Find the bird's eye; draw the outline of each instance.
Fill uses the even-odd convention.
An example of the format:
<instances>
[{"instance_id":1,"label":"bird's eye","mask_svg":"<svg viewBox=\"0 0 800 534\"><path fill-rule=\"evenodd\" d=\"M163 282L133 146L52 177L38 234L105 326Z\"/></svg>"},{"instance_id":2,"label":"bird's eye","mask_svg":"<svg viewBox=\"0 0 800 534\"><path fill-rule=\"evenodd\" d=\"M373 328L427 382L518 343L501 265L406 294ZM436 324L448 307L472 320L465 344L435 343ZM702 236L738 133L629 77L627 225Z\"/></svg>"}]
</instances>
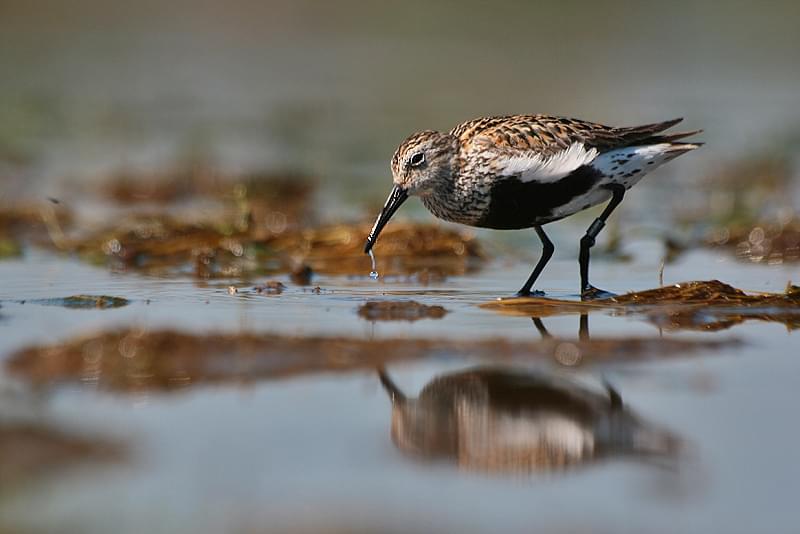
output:
<instances>
[{"instance_id":1,"label":"bird's eye","mask_svg":"<svg viewBox=\"0 0 800 534\"><path fill-rule=\"evenodd\" d=\"M409 161L410 166L415 167L421 165L425 162L425 158L424 153L420 152L412 155Z\"/></svg>"}]
</instances>

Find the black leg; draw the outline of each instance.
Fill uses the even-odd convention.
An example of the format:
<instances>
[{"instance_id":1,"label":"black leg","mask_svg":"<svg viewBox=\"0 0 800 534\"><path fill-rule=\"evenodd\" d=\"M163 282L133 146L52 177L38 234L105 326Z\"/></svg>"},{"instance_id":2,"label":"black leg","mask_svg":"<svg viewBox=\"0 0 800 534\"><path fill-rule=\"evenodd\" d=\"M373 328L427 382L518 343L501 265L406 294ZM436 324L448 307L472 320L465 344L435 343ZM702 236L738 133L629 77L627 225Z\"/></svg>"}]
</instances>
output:
<instances>
[{"instance_id":1,"label":"black leg","mask_svg":"<svg viewBox=\"0 0 800 534\"><path fill-rule=\"evenodd\" d=\"M601 292L589 284L588 275L590 253L590 249L595 243L595 239L605 225L607 219L616 207L620 204L624 197L625 189L623 185L615 184L611 184L606 187L612 192L612 197L608 204L600 216L596 218L587 230L586 234L580 239L580 248L579 259L581 283L581 294L583 298L592 298Z\"/></svg>"},{"instance_id":2,"label":"black leg","mask_svg":"<svg viewBox=\"0 0 800 534\"><path fill-rule=\"evenodd\" d=\"M542 243L543 247L541 256L532 273L521 289L517 292L517 296L527 296L531 294L531 289L536 280L552 256L554 251L554 246L540 226L533 226Z\"/></svg>"}]
</instances>

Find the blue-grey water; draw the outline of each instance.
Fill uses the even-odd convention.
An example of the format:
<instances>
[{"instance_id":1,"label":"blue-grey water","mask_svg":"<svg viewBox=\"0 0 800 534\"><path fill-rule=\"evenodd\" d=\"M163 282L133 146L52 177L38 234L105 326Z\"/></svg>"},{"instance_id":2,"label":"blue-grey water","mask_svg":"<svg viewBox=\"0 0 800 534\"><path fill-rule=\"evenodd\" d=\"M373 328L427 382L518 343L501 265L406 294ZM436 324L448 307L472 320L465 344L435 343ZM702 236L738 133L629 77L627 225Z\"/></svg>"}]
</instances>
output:
<instances>
[{"instance_id":1,"label":"blue-grey water","mask_svg":"<svg viewBox=\"0 0 800 534\"><path fill-rule=\"evenodd\" d=\"M741 340L740 344L667 358L602 363L579 368L570 375L599 390L604 379L619 391L625 403L641 417L674 433L682 441L683 452L665 466L632 458L610 459L559 471L507 477L460 470L446 461L430 463L407 457L394 447L390 438L391 406L374 373L366 370L342 374L313 373L283 380L223 385L197 385L169 395L155 391L122 395L97 390L90 384L71 383L49 390L32 417L126 443L131 457L120 465L75 469L31 485L2 499L3 519L10 525L48 531L283 531L314 530L483 531L498 527L517 532L534 528L577 531L791 531L795 524L792 502L798 488L797 427L792 423L799 367L796 335L774 323L748 322L729 330L706 334L664 333L667 337ZM493 266L478 274L423 288L374 282L366 276L357 280L322 277L318 282L330 292L321 296L291 288L279 297L252 299L228 294L226 286L200 287L190 282L116 274L35 252L30 257L0 263L1 278L19 282L3 288L2 352L6 355L26 346L48 344L118 326L133 326L144 331L173 328L189 332L261 332L358 337L444 337L462 340L495 337L535 342L539 336L528 318L503 316L474 306L508 292L509 284L524 277L525 265ZM668 280L694 279L710 268L732 284L777 291L781 285L756 282L760 269L737 266L724 256L697 251L667 270ZM357 305L370 298L402 298L444 306L451 312L441 320L371 324L356 316ZM445 355L389 367L395 380L412 396L436 376L496 361ZM109 310L73 310L11 301L77 293L109 293L133 300L127 307ZM658 329L636 318L591 314L590 331L592 338L656 337ZM644 258L622 276L617 265L598 261L593 272L609 287L650 287L653 273ZM560 257L542 282L566 295L578 274L573 261ZM550 333L568 340L577 338L578 315L543 319ZM556 361L533 358L509 364L533 372L565 372ZM775 281L792 276L791 268L771 269Z\"/></svg>"}]
</instances>

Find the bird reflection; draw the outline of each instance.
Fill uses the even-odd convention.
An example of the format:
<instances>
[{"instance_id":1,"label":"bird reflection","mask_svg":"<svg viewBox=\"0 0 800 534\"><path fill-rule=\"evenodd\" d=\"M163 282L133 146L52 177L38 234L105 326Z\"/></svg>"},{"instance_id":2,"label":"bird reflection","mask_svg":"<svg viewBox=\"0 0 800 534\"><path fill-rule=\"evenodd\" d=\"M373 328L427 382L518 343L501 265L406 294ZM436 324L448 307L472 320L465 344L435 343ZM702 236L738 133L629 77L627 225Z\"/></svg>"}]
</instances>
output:
<instances>
[{"instance_id":1,"label":"bird reflection","mask_svg":"<svg viewBox=\"0 0 800 534\"><path fill-rule=\"evenodd\" d=\"M379 371L380 379L392 402L392 440L400 450L415 457L453 462L461 469L486 473L521 474L559 470L614 457L634 457L645 460L670 458L676 455L679 443L676 437L641 420L625 407L619 394L608 385L602 394L558 375L496 368L476 368L438 377L426 385L417 399L408 399L383 369Z\"/></svg>"}]
</instances>

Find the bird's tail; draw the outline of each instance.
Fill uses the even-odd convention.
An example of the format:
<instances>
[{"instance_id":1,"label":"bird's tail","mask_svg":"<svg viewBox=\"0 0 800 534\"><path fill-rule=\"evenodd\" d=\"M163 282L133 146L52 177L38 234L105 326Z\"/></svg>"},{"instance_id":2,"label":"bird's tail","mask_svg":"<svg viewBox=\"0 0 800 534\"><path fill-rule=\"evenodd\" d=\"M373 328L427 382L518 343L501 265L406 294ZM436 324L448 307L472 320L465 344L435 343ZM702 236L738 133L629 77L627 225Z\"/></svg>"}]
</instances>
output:
<instances>
[{"instance_id":1,"label":"bird's tail","mask_svg":"<svg viewBox=\"0 0 800 534\"><path fill-rule=\"evenodd\" d=\"M696 149L701 147L704 143L700 142L688 143L678 143L668 142L669 146L664 152L668 154L670 158L678 156L682 154ZM660 144L665 142L662 140L654 142Z\"/></svg>"},{"instance_id":2,"label":"bird's tail","mask_svg":"<svg viewBox=\"0 0 800 534\"><path fill-rule=\"evenodd\" d=\"M687 137L702 133L703 133L703 129L699 129L699 130L680 132L670 134L654 136L651 139L656 143L668 142L672 142L683 139ZM697 144L699 147L703 143L689 143L692 144Z\"/></svg>"},{"instance_id":3,"label":"bird's tail","mask_svg":"<svg viewBox=\"0 0 800 534\"><path fill-rule=\"evenodd\" d=\"M646 145L666 143L673 143L690 136L702 133L704 130L699 130L662 134L662 132L681 122L683 118L677 118L672 120L638 126L619 128L616 131L632 145ZM696 149L704 143L675 143L675 151L686 151Z\"/></svg>"}]
</instances>

